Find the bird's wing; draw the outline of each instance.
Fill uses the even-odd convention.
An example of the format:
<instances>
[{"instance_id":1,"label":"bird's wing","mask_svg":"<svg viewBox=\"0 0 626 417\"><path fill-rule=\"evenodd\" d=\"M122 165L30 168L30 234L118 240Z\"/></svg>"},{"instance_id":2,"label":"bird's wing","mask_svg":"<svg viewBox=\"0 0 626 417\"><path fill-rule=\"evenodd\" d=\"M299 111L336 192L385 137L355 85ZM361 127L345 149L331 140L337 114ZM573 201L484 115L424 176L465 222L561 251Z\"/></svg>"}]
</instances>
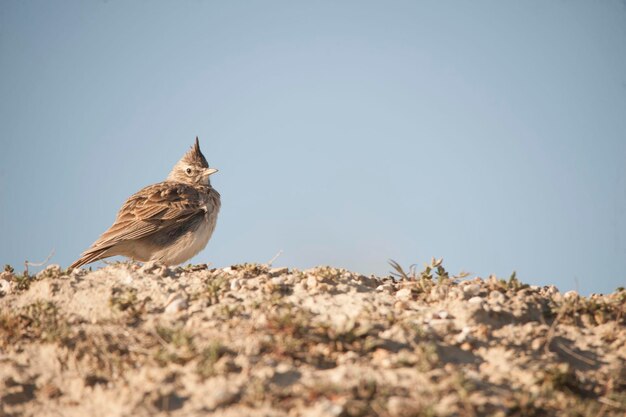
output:
<instances>
[{"instance_id":1,"label":"bird's wing","mask_svg":"<svg viewBox=\"0 0 626 417\"><path fill-rule=\"evenodd\" d=\"M163 182L144 188L129 198L120 210L114 223L85 253L111 246L123 241L134 240L148 236L156 232L178 225L193 216L206 210L204 202L197 190L190 186L184 184Z\"/></svg>"}]
</instances>

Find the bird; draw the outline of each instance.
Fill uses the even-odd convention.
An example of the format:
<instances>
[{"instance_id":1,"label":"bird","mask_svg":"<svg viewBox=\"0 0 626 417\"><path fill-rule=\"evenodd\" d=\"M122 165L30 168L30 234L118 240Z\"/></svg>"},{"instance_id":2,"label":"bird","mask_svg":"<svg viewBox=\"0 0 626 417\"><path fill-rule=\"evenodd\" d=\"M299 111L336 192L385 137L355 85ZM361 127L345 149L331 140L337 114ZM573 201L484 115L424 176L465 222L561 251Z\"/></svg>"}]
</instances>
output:
<instances>
[{"instance_id":1,"label":"bird","mask_svg":"<svg viewBox=\"0 0 626 417\"><path fill-rule=\"evenodd\" d=\"M174 166L165 181L147 186L128 198L119 211L114 222L69 268L73 269L109 257L120 255L130 258L135 261L160 263L169 266L177 265L190 259L205 247L214 231L221 204L220 194L211 185L210 176L219 171L210 167L200 148L197 136L194 145Z\"/></svg>"}]
</instances>

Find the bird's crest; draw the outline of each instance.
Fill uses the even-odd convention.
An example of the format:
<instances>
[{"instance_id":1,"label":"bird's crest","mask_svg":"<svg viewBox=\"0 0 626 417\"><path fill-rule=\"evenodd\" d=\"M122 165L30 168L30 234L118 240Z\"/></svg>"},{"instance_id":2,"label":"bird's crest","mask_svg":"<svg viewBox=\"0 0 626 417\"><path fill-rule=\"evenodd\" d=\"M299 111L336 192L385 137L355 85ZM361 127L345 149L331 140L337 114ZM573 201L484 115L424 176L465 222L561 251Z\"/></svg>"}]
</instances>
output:
<instances>
[{"instance_id":1,"label":"bird's crest","mask_svg":"<svg viewBox=\"0 0 626 417\"><path fill-rule=\"evenodd\" d=\"M198 137L196 137L195 143L189 151L184 155L183 160L188 163L195 165L199 165L205 168L209 166L207 161L200 149Z\"/></svg>"}]
</instances>

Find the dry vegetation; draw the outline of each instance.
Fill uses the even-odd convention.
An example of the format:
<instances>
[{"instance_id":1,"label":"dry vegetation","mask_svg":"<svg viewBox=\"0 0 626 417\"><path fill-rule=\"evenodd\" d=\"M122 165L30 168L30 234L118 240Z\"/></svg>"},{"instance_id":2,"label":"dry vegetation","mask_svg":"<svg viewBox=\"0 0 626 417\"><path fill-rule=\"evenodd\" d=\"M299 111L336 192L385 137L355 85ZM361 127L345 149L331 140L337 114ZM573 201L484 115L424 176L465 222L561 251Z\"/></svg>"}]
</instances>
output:
<instances>
[{"instance_id":1,"label":"dry vegetation","mask_svg":"<svg viewBox=\"0 0 626 417\"><path fill-rule=\"evenodd\" d=\"M156 265L114 264L95 271L64 271L53 265L35 276L19 275L8 266L0 276L0 416L152 416L156 415L279 416L548 416L623 416L626 410L626 291L621 289L609 295L582 297L573 292L562 294L553 287L533 287L520 283L514 275L509 280L471 278L449 275L440 262L434 259L423 271L404 270L393 262L396 277L368 277L328 266L302 271L247 264L212 270L203 265L171 269Z\"/></svg>"}]
</instances>

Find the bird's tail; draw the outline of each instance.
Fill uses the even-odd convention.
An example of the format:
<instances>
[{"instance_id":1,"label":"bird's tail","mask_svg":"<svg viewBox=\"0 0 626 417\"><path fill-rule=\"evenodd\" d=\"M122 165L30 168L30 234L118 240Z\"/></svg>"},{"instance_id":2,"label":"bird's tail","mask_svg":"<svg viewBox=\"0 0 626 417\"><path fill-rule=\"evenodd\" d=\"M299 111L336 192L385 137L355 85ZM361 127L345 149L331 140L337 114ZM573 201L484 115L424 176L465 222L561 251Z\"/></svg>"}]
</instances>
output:
<instances>
[{"instance_id":1,"label":"bird's tail","mask_svg":"<svg viewBox=\"0 0 626 417\"><path fill-rule=\"evenodd\" d=\"M110 247L105 247L105 248L86 250L81 256L81 257L72 264L71 264L69 268L72 269L78 268L82 266L114 255L109 253Z\"/></svg>"}]
</instances>

